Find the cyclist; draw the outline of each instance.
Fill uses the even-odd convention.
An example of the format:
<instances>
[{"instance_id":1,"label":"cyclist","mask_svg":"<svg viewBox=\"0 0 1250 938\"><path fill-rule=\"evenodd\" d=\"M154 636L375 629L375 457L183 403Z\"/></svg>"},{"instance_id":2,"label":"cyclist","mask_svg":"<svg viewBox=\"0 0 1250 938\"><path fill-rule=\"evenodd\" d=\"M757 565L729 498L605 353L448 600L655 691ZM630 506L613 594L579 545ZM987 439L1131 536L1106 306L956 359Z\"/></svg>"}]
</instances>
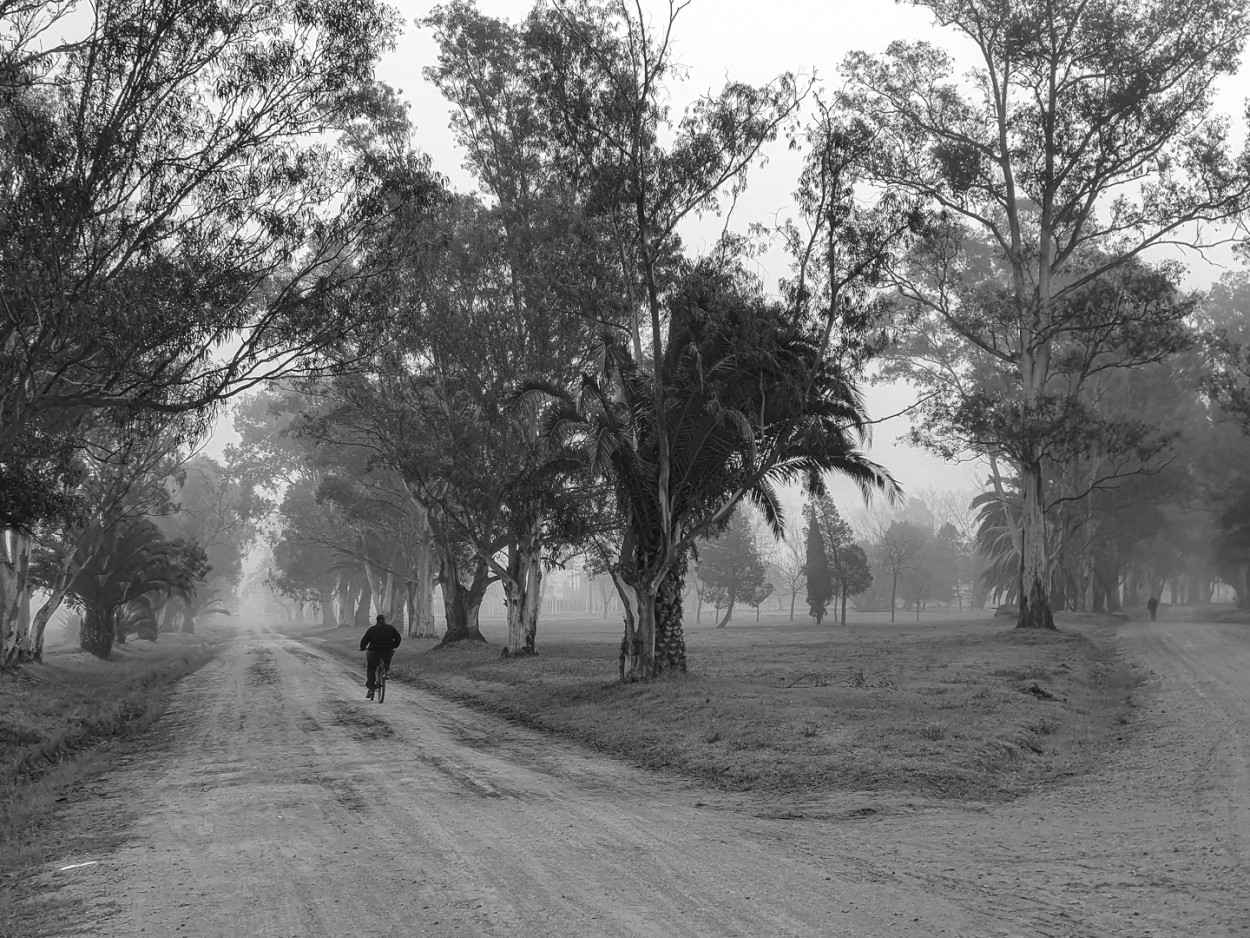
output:
<instances>
[{"instance_id":1,"label":"cyclist","mask_svg":"<svg viewBox=\"0 0 1250 938\"><path fill-rule=\"evenodd\" d=\"M379 661L384 661L389 669L394 650L401 644L402 638L400 632L386 621L383 615L379 614L376 618L375 624L366 631L360 642L360 649L367 652L367 699L372 699L375 693L377 668Z\"/></svg>"}]
</instances>

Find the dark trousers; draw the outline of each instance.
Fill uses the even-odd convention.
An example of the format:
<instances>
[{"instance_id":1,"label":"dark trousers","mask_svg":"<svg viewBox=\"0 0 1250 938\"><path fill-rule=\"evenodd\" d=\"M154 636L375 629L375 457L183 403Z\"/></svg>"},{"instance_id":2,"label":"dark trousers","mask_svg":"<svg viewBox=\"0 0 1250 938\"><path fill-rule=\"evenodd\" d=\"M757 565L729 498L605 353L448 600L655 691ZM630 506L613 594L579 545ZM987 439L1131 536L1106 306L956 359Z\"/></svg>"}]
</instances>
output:
<instances>
[{"instance_id":1,"label":"dark trousers","mask_svg":"<svg viewBox=\"0 0 1250 938\"><path fill-rule=\"evenodd\" d=\"M389 669L394 649L382 649L368 648L367 653L367 690L374 690L376 686L376 674L379 661L384 661Z\"/></svg>"}]
</instances>

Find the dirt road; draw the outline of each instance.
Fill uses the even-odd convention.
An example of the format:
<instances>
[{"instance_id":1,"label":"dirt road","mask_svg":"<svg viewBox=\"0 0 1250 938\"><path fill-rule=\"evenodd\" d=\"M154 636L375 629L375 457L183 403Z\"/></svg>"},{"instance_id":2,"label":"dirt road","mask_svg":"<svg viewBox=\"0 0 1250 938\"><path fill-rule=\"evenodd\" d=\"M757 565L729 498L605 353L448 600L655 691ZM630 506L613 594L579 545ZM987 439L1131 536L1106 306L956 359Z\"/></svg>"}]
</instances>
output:
<instances>
[{"instance_id":1,"label":"dirt road","mask_svg":"<svg viewBox=\"0 0 1250 938\"><path fill-rule=\"evenodd\" d=\"M358 673L308 643L270 633L239 641L184 683L150 747L103 779L98 789L135 819L125 843L102 852L70 854L44 873L43 921L56 923L51 934L105 936L510 936L1030 936L1250 936L1250 628L1231 624L1126 624L1119 636L1126 652L1155 669L1136 742L1095 774L993 808L901 803L849 795L784 806L708 793L566 747L395 683L384 706L364 701ZM118 812L89 798L69 805L58 826L81 833Z\"/></svg>"}]
</instances>

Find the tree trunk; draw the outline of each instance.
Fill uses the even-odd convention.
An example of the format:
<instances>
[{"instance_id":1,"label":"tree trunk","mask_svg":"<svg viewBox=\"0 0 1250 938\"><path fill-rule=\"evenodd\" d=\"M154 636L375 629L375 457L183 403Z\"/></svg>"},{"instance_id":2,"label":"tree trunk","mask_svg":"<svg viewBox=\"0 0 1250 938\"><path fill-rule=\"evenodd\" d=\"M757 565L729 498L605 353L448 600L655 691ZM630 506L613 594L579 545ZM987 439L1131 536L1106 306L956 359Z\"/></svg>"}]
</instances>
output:
<instances>
[{"instance_id":1,"label":"tree trunk","mask_svg":"<svg viewBox=\"0 0 1250 938\"><path fill-rule=\"evenodd\" d=\"M506 576L501 579L507 601L507 615L508 635L506 652L508 656L536 654L536 628L542 600L542 572L540 548L536 540L529 543L510 546Z\"/></svg>"},{"instance_id":2,"label":"tree trunk","mask_svg":"<svg viewBox=\"0 0 1250 938\"><path fill-rule=\"evenodd\" d=\"M334 599L333 586L323 581L318 584L318 590L321 618L321 624L323 628L332 629L337 625L334 612Z\"/></svg>"},{"instance_id":3,"label":"tree trunk","mask_svg":"<svg viewBox=\"0 0 1250 938\"><path fill-rule=\"evenodd\" d=\"M51 618L59 608L64 599L65 591L61 590L50 595L37 612L32 623L32 661L42 661L46 628Z\"/></svg>"},{"instance_id":4,"label":"tree trunk","mask_svg":"<svg viewBox=\"0 0 1250 938\"><path fill-rule=\"evenodd\" d=\"M1104 613L1110 610L1111 601L1111 595L1116 585L1116 574L1106 550L1102 549L1095 552L1092 563L1091 580L1091 610L1096 613Z\"/></svg>"},{"instance_id":5,"label":"tree trunk","mask_svg":"<svg viewBox=\"0 0 1250 938\"><path fill-rule=\"evenodd\" d=\"M0 531L0 667L9 667L17 663L27 655L29 644L29 569L31 548L30 538L11 530Z\"/></svg>"},{"instance_id":6,"label":"tree trunk","mask_svg":"<svg viewBox=\"0 0 1250 938\"><path fill-rule=\"evenodd\" d=\"M438 562L435 539L425 510L414 501L419 513L418 519L420 528L415 550L415 589L413 593L413 607L409 632L423 637L435 637L437 633L434 616L434 592L437 578Z\"/></svg>"},{"instance_id":7,"label":"tree trunk","mask_svg":"<svg viewBox=\"0 0 1250 938\"><path fill-rule=\"evenodd\" d=\"M408 584L411 609L409 624L409 634L419 637L435 637L437 633L434 618L433 603L434 579L432 571L427 563L425 570L418 569L418 578Z\"/></svg>"},{"instance_id":8,"label":"tree trunk","mask_svg":"<svg viewBox=\"0 0 1250 938\"><path fill-rule=\"evenodd\" d=\"M371 621L372 589L367 574L362 579L352 624L356 630L363 631L370 627Z\"/></svg>"},{"instance_id":9,"label":"tree trunk","mask_svg":"<svg viewBox=\"0 0 1250 938\"><path fill-rule=\"evenodd\" d=\"M841 593L841 625L846 626L847 606L848 599L846 590L844 588Z\"/></svg>"},{"instance_id":10,"label":"tree trunk","mask_svg":"<svg viewBox=\"0 0 1250 938\"><path fill-rule=\"evenodd\" d=\"M1048 594L1048 566L1042 471L1039 463L1020 465L1023 498L1022 509L1021 594L1017 627L1055 630L1055 626Z\"/></svg>"},{"instance_id":11,"label":"tree trunk","mask_svg":"<svg viewBox=\"0 0 1250 938\"><path fill-rule=\"evenodd\" d=\"M890 604L891 618L891 623L895 622L897 599L897 591L898 573L896 569L892 576L891 605Z\"/></svg>"},{"instance_id":12,"label":"tree trunk","mask_svg":"<svg viewBox=\"0 0 1250 938\"><path fill-rule=\"evenodd\" d=\"M27 574L22 578L26 580L26 585L19 593L18 610L15 633L16 662L21 663L34 659L34 637L32 629L31 604L33 589L29 581L28 569ZM27 569L29 560L29 552L27 558Z\"/></svg>"},{"instance_id":13,"label":"tree trunk","mask_svg":"<svg viewBox=\"0 0 1250 938\"><path fill-rule=\"evenodd\" d=\"M539 616L542 607L544 579L540 551L536 547L528 556L526 603L523 609L523 619L525 650L526 654L536 654L536 633Z\"/></svg>"},{"instance_id":14,"label":"tree trunk","mask_svg":"<svg viewBox=\"0 0 1250 938\"><path fill-rule=\"evenodd\" d=\"M489 581L489 570L484 560L476 559L473 579L468 587L461 585L458 564L454 549L444 545L439 545L442 556L442 575L441 580L447 625L440 647L463 641L486 643L479 626L480 605Z\"/></svg>"},{"instance_id":15,"label":"tree trunk","mask_svg":"<svg viewBox=\"0 0 1250 938\"><path fill-rule=\"evenodd\" d=\"M87 607L80 630L80 648L105 660L110 656L114 637L113 610Z\"/></svg>"},{"instance_id":16,"label":"tree trunk","mask_svg":"<svg viewBox=\"0 0 1250 938\"><path fill-rule=\"evenodd\" d=\"M717 625L716 628L724 628L731 621L735 607L736 599L735 590L731 588L727 599L726 614Z\"/></svg>"},{"instance_id":17,"label":"tree trunk","mask_svg":"<svg viewBox=\"0 0 1250 938\"><path fill-rule=\"evenodd\" d=\"M1123 601L1124 606L1134 607L1142 605L1144 601L1141 592L1141 572L1139 567L1135 564L1129 567L1125 579Z\"/></svg>"},{"instance_id":18,"label":"tree trunk","mask_svg":"<svg viewBox=\"0 0 1250 938\"><path fill-rule=\"evenodd\" d=\"M791 600L789 617L789 621L792 622L794 621L794 609L797 596L797 592L792 592L791 596Z\"/></svg>"},{"instance_id":19,"label":"tree trunk","mask_svg":"<svg viewBox=\"0 0 1250 938\"><path fill-rule=\"evenodd\" d=\"M385 580L386 613L388 622L396 628L402 634L406 634L406 617L407 595L402 583L395 575L393 571L388 571Z\"/></svg>"},{"instance_id":20,"label":"tree trunk","mask_svg":"<svg viewBox=\"0 0 1250 938\"><path fill-rule=\"evenodd\" d=\"M657 591L650 589L649 581L633 585L622 598L625 609L625 633L622 639L620 654L620 680L626 683L649 681L656 673L655 649L656 645L656 619Z\"/></svg>"},{"instance_id":21,"label":"tree trunk","mask_svg":"<svg viewBox=\"0 0 1250 938\"><path fill-rule=\"evenodd\" d=\"M1118 569L1114 566L1111 569L1111 575L1108 594L1107 611L1110 613L1119 613L1122 609L1122 603L1120 587L1120 578Z\"/></svg>"},{"instance_id":22,"label":"tree trunk","mask_svg":"<svg viewBox=\"0 0 1250 938\"><path fill-rule=\"evenodd\" d=\"M353 626L354 611L356 604L356 587L347 573L340 572L337 593L337 622L340 627L346 628Z\"/></svg>"},{"instance_id":23,"label":"tree trunk","mask_svg":"<svg viewBox=\"0 0 1250 938\"><path fill-rule=\"evenodd\" d=\"M504 657L524 654L524 613L526 585L523 578L522 565L522 554L518 545L510 544L506 574L500 581L503 589L505 600L507 634Z\"/></svg>"},{"instance_id":24,"label":"tree trunk","mask_svg":"<svg viewBox=\"0 0 1250 938\"><path fill-rule=\"evenodd\" d=\"M670 671L687 672L687 662L683 620L683 596L688 564L684 555L676 561L665 576L656 595L655 628L655 674Z\"/></svg>"},{"instance_id":25,"label":"tree trunk","mask_svg":"<svg viewBox=\"0 0 1250 938\"><path fill-rule=\"evenodd\" d=\"M176 631L175 620L177 608L177 599L171 598L165 604L161 611L159 631L164 632L172 632Z\"/></svg>"}]
</instances>

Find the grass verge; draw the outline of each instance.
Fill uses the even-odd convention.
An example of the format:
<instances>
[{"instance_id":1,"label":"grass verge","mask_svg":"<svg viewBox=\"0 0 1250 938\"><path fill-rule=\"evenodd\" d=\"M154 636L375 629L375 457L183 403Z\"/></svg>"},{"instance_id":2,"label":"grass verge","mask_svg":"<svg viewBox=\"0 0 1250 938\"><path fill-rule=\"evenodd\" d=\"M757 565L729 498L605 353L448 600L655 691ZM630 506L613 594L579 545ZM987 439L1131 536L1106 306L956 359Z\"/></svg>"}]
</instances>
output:
<instances>
[{"instance_id":1,"label":"grass verge","mask_svg":"<svg viewBox=\"0 0 1250 938\"><path fill-rule=\"evenodd\" d=\"M49 656L48 661L0 674L0 924L6 919L5 881L15 879L46 858L46 847L39 834L40 823L73 785L86 779L108 764L110 742L145 731L165 710L175 683L213 658L221 637L165 635L156 643L133 641L116 648L110 661L102 661L84 653L62 653Z\"/></svg>"},{"instance_id":2,"label":"grass verge","mask_svg":"<svg viewBox=\"0 0 1250 938\"><path fill-rule=\"evenodd\" d=\"M1130 730L1129 698L1140 677L1110 651L1108 623L1085 617L1056 633L1024 633L988 619L908 626L818 627L812 624L691 630L688 636L691 673L627 686L614 681L617 651L614 640L540 640L539 657L501 660L498 645L400 650L391 675L471 706L650 768L671 771L721 789L802 793L876 791L981 800L1010 798L1049 780L1082 772L1100 751ZM334 632L323 637L327 645L354 659L357 636Z\"/></svg>"}]
</instances>

